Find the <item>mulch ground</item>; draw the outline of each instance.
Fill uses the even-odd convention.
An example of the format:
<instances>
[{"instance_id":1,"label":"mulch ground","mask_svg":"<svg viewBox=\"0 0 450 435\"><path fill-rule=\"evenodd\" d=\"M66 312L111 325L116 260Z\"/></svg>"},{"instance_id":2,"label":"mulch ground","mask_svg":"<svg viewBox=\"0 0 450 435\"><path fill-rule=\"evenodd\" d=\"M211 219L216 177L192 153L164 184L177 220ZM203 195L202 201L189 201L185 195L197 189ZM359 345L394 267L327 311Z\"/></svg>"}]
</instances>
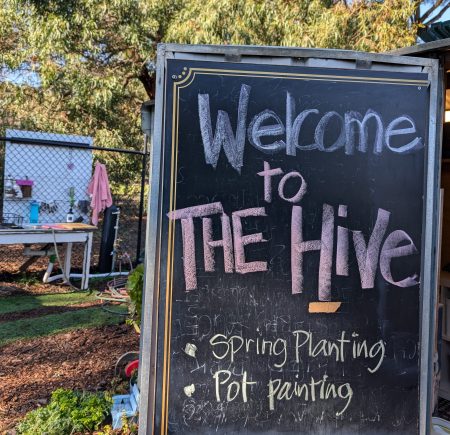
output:
<instances>
[{"instance_id":1,"label":"mulch ground","mask_svg":"<svg viewBox=\"0 0 450 435\"><path fill-rule=\"evenodd\" d=\"M40 281L42 277L35 278L35 282L31 284L24 282L19 282L20 277L15 274L0 274L0 297L7 297L11 295L28 294L37 294L60 293L71 291L69 287L60 285L50 284L45 284Z\"/></svg>"},{"instance_id":2,"label":"mulch ground","mask_svg":"<svg viewBox=\"0 0 450 435\"><path fill-rule=\"evenodd\" d=\"M114 367L118 358L126 352L139 350L139 338L132 327L124 324L90 329L83 329L26 341L18 341L0 348L0 433L13 428L19 419L29 411L47 403L53 390L58 388L81 389L92 391L109 389L114 376Z\"/></svg>"}]
</instances>

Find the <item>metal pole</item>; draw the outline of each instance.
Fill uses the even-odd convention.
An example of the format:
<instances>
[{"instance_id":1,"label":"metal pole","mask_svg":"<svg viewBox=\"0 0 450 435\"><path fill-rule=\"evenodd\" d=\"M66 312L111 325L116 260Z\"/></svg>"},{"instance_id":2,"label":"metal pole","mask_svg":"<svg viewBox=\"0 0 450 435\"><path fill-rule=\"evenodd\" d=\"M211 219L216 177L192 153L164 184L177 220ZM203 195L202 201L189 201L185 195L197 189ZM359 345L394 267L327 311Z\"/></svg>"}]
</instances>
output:
<instances>
[{"instance_id":1,"label":"metal pole","mask_svg":"<svg viewBox=\"0 0 450 435\"><path fill-rule=\"evenodd\" d=\"M144 206L144 195L145 187L146 167L147 153L148 141L148 137L146 133L144 136L144 151L142 155L141 181L139 210L138 225L137 243L135 264L138 264L141 251L141 239L142 225Z\"/></svg>"},{"instance_id":2,"label":"metal pole","mask_svg":"<svg viewBox=\"0 0 450 435\"><path fill-rule=\"evenodd\" d=\"M94 146L87 143L66 142L49 140L36 139L0 137L0 142L7 142L19 144L30 145L44 146L55 147L61 147L88 150L94 150L110 152L115 152L127 154L141 155L144 153L138 150L128 149L115 148L103 147Z\"/></svg>"}]
</instances>

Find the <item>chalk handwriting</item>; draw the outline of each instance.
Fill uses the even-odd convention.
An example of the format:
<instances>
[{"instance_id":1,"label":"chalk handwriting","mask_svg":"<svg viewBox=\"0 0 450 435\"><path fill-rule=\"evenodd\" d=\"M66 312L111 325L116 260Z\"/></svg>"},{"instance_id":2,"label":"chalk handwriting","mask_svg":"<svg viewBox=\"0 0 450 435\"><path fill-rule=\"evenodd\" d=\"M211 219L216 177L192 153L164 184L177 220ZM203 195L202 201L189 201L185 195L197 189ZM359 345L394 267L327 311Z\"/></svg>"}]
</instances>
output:
<instances>
[{"instance_id":1,"label":"chalk handwriting","mask_svg":"<svg viewBox=\"0 0 450 435\"><path fill-rule=\"evenodd\" d=\"M246 403L248 399L247 390L247 386L256 384L256 381L247 381L247 371L243 371L242 379L240 382L236 381L229 382L232 374L229 370L219 370L212 376L215 380L215 386L216 398L217 402L221 402L220 386L226 384L227 384L226 402L231 402L236 399L241 391L243 403Z\"/></svg>"},{"instance_id":2,"label":"chalk handwriting","mask_svg":"<svg viewBox=\"0 0 450 435\"><path fill-rule=\"evenodd\" d=\"M219 109L217 118L215 135L213 137L209 99L209 94L199 94L198 99L200 126L201 133L204 147L206 163L216 167L222 146L229 162L239 173L243 163L243 154L245 142L245 128L250 90L250 86L242 85L240 95L238 109L238 117L236 135L233 133L228 113Z\"/></svg>"},{"instance_id":3,"label":"chalk handwriting","mask_svg":"<svg viewBox=\"0 0 450 435\"><path fill-rule=\"evenodd\" d=\"M342 415L349 406L353 396L353 391L349 383L345 383L338 386L331 382L327 381L328 375L323 375L322 379L315 381L312 376L309 383L304 383L285 381L281 379L269 379L268 388L269 410L275 410L275 400L280 401L284 400L289 401L294 397L301 398L305 401L315 402L317 400L325 400L338 397L346 401L344 407L336 413L336 417Z\"/></svg>"},{"instance_id":4,"label":"chalk handwriting","mask_svg":"<svg viewBox=\"0 0 450 435\"><path fill-rule=\"evenodd\" d=\"M332 358L337 362L343 363L348 359L364 359L373 363L366 368L368 372L372 374L378 371L385 357L385 344L383 340L379 340L371 344L360 338L358 333L342 331L336 339L324 339L316 340L312 332L305 330L294 330L290 335L293 339L293 345L289 346L289 336L272 339L261 337L248 338L241 334L230 335L216 334L209 340L213 357L220 361L228 361L235 364L238 355L265 355L271 358L271 365L276 369L282 369L291 359L300 364L304 353L309 358L316 358L321 357Z\"/></svg>"},{"instance_id":5,"label":"chalk handwriting","mask_svg":"<svg viewBox=\"0 0 450 435\"><path fill-rule=\"evenodd\" d=\"M353 390L349 382L336 383L331 381L327 374L323 374L321 379L316 380L313 376L299 379L300 373L296 372L294 380L288 380L285 376L278 378L273 378L273 370L284 372L288 365L294 361L298 364L305 360L309 360L317 358L330 358L338 363L344 364L348 359L367 361L366 368L370 374L376 373L380 368L384 360L386 352L386 344L382 339L371 343L366 339L361 338L357 332L348 333L344 331L340 332L335 339L316 339L312 331L304 330L295 330L281 338L267 338L256 335L252 338L236 335L215 334L209 341L213 358L222 364L229 364L228 369L218 368L212 374L216 402L232 402L238 399L247 404L252 386L259 383L252 380L242 361L265 357L270 359L271 376L267 384L267 394L269 411L275 410L278 402L289 401L295 398L307 402L314 402L318 400L340 399L345 402L336 413L336 417L342 415L350 405L353 395ZM236 372L233 368L237 364L242 366L242 370Z\"/></svg>"},{"instance_id":6,"label":"chalk handwriting","mask_svg":"<svg viewBox=\"0 0 450 435\"><path fill-rule=\"evenodd\" d=\"M233 212L232 216L233 228L231 233L230 220L224 213L221 202L207 204L181 209L168 213L169 219L175 220L180 219L182 230L184 273L187 291L197 288L196 260L195 249L195 231L193 219L219 214L221 215L222 231L222 240L212 241L211 219L202 219L203 228L202 232L204 238L204 257L205 271L215 271L214 248L222 248L224 252L224 269L226 273L233 273L233 263L235 263L235 272L242 274L254 272L262 272L267 270L267 262L263 261L246 262L244 247L250 244L265 242L261 232L243 236L241 219L251 216L266 216L264 207L247 209ZM232 251L234 241L234 256ZM230 240L233 233L233 242Z\"/></svg>"},{"instance_id":7,"label":"chalk handwriting","mask_svg":"<svg viewBox=\"0 0 450 435\"><path fill-rule=\"evenodd\" d=\"M399 287L410 287L419 284L418 273L395 281L391 272L391 261L395 258L405 257L418 253L412 238L404 230L395 230L386 236L391 213L379 207L375 224L366 243L366 237L362 231L339 226L335 229L335 208L329 204L322 204L322 227L319 239L304 240L303 206L292 205L291 218L291 270L292 294L301 294L304 288L304 256L313 251L320 251L318 270L318 300L324 302L332 301L331 286L334 261L336 276L349 276L348 256L350 248L349 235L352 234L353 246L357 260L362 289L374 289L376 272L379 266L382 277L389 283ZM264 207L249 208L231 212L231 218L225 213L221 201L179 209L168 213L169 219L181 221L183 252L183 262L186 291L197 289L197 265L195 249L196 237L194 219L201 218L202 226L203 262L206 273L216 271L215 256L215 249L222 249L224 253L224 272L244 274L268 271L268 261L257 261L247 262L244 249L247 245L267 242L261 232L243 235L242 220L249 217L265 218L267 213ZM288 203L300 201L306 192L307 184L299 172L291 171L280 180L278 191L279 197ZM264 197L266 202L272 201L272 178L284 174L280 168L272 169L268 163L264 161L264 171L257 173L264 178ZM283 194L284 185L281 181L296 177L300 182L300 187L293 197L288 198ZM222 234L222 240L213 240L213 215L219 217ZM347 205L340 204L337 211L339 217L347 217ZM332 258L336 239L336 256Z\"/></svg>"},{"instance_id":8,"label":"chalk handwriting","mask_svg":"<svg viewBox=\"0 0 450 435\"><path fill-rule=\"evenodd\" d=\"M355 111L348 111L343 114L331 110L322 114L315 108L305 109L295 116L295 98L286 91L286 118L284 123L279 115L272 110L266 109L254 116L246 129L251 86L242 83L237 110L236 134L231 125L230 116L225 110L218 110L215 131L213 135L209 94L198 94L198 110L201 135L206 163L216 168L222 147L229 163L239 174L244 163L244 154L246 130L248 142L258 150L266 154L273 154L284 151L288 156L296 156L297 151L318 150L324 152L334 152L342 149L346 155L352 155L357 151L361 153L371 152L376 155L381 155L384 149L400 154L411 152L423 147L423 139L417 133L415 122L409 115L401 114L389 122L386 127L381 115L369 107L364 115ZM306 133L301 129L307 116L317 120L313 136L313 142L307 145L300 145L300 139ZM336 130L340 133L332 144L326 144L327 132ZM372 140L369 135L369 125L376 130ZM405 136L396 140L394 145L391 138Z\"/></svg>"}]
</instances>

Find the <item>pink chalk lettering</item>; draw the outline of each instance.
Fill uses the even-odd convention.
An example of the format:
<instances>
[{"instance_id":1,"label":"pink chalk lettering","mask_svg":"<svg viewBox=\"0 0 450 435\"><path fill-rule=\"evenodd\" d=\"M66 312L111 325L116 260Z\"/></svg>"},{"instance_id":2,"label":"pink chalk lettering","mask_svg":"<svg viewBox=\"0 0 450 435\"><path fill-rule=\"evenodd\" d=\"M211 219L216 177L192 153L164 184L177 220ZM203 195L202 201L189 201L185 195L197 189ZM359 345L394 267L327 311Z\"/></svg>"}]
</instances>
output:
<instances>
[{"instance_id":1,"label":"pink chalk lettering","mask_svg":"<svg viewBox=\"0 0 450 435\"><path fill-rule=\"evenodd\" d=\"M361 231L353 231L353 238L358 265L361 279L361 285L363 289L373 288L375 276L381 244L389 222L390 212L379 208L376 222L367 246L363 235Z\"/></svg>"},{"instance_id":2,"label":"pink chalk lettering","mask_svg":"<svg viewBox=\"0 0 450 435\"><path fill-rule=\"evenodd\" d=\"M193 290L197 288L196 265L195 247L194 230L194 225L193 218L192 217L181 220L182 231L183 249L184 277L185 275L186 289L187 291Z\"/></svg>"},{"instance_id":3,"label":"pink chalk lettering","mask_svg":"<svg viewBox=\"0 0 450 435\"><path fill-rule=\"evenodd\" d=\"M341 217L347 217L347 207L346 205L342 205L340 204L338 208L338 216Z\"/></svg>"},{"instance_id":4,"label":"pink chalk lettering","mask_svg":"<svg viewBox=\"0 0 450 435\"><path fill-rule=\"evenodd\" d=\"M337 226L337 238L336 261L336 274L342 276L348 276L349 274L348 254L349 250L349 231L346 227Z\"/></svg>"},{"instance_id":5,"label":"pink chalk lettering","mask_svg":"<svg viewBox=\"0 0 450 435\"><path fill-rule=\"evenodd\" d=\"M338 225L337 230L337 235L336 258L336 274L342 276L348 276L349 274L348 256L349 252L349 230L346 228ZM347 218L347 206L340 204L338 208L338 216L343 218Z\"/></svg>"},{"instance_id":6,"label":"pink chalk lettering","mask_svg":"<svg viewBox=\"0 0 450 435\"><path fill-rule=\"evenodd\" d=\"M266 216L265 207L259 207L257 208L250 208L245 210L237 211L232 213L233 231L233 236L235 251L235 266L236 272L243 274L248 273L267 271L267 262L263 261L246 262L244 248L246 245L267 241L263 239L262 233L257 233L249 235L243 235L241 219L250 216Z\"/></svg>"},{"instance_id":7,"label":"pink chalk lettering","mask_svg":"<svg viewBox=\"0 0 450 435\"><path fill-rule=\"evenodd\" d=\"M304 281L303 272L303 253L308 251L321 250L321 241L319 240L303 241L302 220L302 206L293 206L291 218L291 264L292 286L292 294L298 294L303 292Z\"/></svg>"},{"instance_id":8,"label":"pink chalk lettering","mask_svg":"<svg viewBox=\"0 0 450 435\"><path fill-rule=\"evenodd\" d=\"M321 239L320 259L319 266L319 282L318 295L319 301L331 301L331 276L332 272L334 235L334 211L332 206L325 204L323 206L322 228Z\"/></svg>"},{"instance_id":9,"label":"pink chalk lettering","mask_svg":"<svg viewBox=\"0 0 450 435\"><path fill-rule=\"evenodd\" d=\"M269 203L271 203L272 199L272 189L271 178L274 176L283 174L283 172L280 168L272 169L271 170L270 165L268 162L264 161L264 170L256 174L264 177L264 200Z\"/></svg>"},{"instance_id":10,"label":"pink chalk lettering","mask_svg":"<svg viewBox=\"0 0 450 435\"><path fill-rule=\"evenodd\" d=\"M193 218L197 217L201 217L213 214L223 213L223 208L221 202L215 202L217 203L205 204L181 209L169 212L167 215L171 220L175 220L180 219L182 228L183 256L183 262L186 287L187 291L193 290L197 288L196 262L195 247L195 231Z\"/></svg>"},{"instance_id":11,"label":"pink chalk lettering","mask_svg":"<svg viewBox=\"0 0 450 435\"><path fill-rule=\"evenodd\" d=\"M234 264L233 253L232 236L230 222L230 218L224 214L221 216L222 232L223 240L212 240L212 219L207 217L202 219L203 225L203 241L204 259L205 271L210 272L214 272L215 270L214 248L222 247L224 251L224 269L226 273L232 273Z\"/></svg>"},{"instance_id":12,"label":"pink chalk lettering","mask_svg":"<svg viewBox=\"0 0 450 435\"><path fill-rule=\"evenodd\" d=\"M298 203L302 199L306 192L307 185L306 182L300 173L295 171L292 171L283 176L278 186L278 194L282 199L292 203ZM287 198L284 194L284 189L286 181L291 178L300 178L301 182L301 186L295 195L291 198Z\"/></svg>"},{"instance_id":13,"label":"pink chalk lettering","mask_svg":"<svg viewBox=\"0 0 450 435\"><path fill-rule=\"evenodd\" d=\"M221 202L217 202L213 203L194 206L185 208L172 211L166 215L172 220L201 217L214 214L223 213L223 208Z\"/></svg>"},{"instance_id":14,"label":"pink chalk lettering","mask_svg":"<svg viewBox=\"0 0 450 435\"><path fill-rule=\"evenodd\" d=\"M419 284L418 275L416 274L399 281L395 281L391 272L391 259L416 254L418 251L409 235L405 232L401 230L395 230L386 239L383 245L380 256L380 270L383 277L390 283L402 288L414 286ZM408 243L401 246L399 244L407 242Z\"/></svg>"}]
</instances>

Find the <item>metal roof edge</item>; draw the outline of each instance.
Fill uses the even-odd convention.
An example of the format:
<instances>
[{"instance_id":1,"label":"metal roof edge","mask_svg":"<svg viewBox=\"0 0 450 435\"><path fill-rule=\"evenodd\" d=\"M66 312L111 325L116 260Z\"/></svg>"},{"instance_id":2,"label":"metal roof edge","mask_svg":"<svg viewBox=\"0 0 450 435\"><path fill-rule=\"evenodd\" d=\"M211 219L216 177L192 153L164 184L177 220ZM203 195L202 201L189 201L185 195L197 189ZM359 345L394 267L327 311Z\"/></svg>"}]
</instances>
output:
<instances>
[{"instance_id":1,"label":"metal roof edge","mask_svg":"<svg viewBox=\"0 0 450 435\"><path fill-rule=\"evenodd\" d=\"M274 46L229 45L198 45L165 43L157 45L160 52L175 52L203 54L257 56L287 57L300 58L321 58L325 59L330 58L344 60L355 60L370 61L382 63L408 64L410 65L433 66L433 59L420 58L416 57L408 57L401 55L395 55L395 53L378 53L336 49L326 49Z\"/></svg>"},{"instance_id":2,"label":"metal roof edge","mask_svg":"<svg viewBox=\"0 0 450 435\"><path fill-rule=\"evenodd\" d=\"M424 43L402 48L389 51L387 54L398 55L415 55L424 54L435 51L446 51L450 50L450 38Z\"/></svg>"}]
</instances>

